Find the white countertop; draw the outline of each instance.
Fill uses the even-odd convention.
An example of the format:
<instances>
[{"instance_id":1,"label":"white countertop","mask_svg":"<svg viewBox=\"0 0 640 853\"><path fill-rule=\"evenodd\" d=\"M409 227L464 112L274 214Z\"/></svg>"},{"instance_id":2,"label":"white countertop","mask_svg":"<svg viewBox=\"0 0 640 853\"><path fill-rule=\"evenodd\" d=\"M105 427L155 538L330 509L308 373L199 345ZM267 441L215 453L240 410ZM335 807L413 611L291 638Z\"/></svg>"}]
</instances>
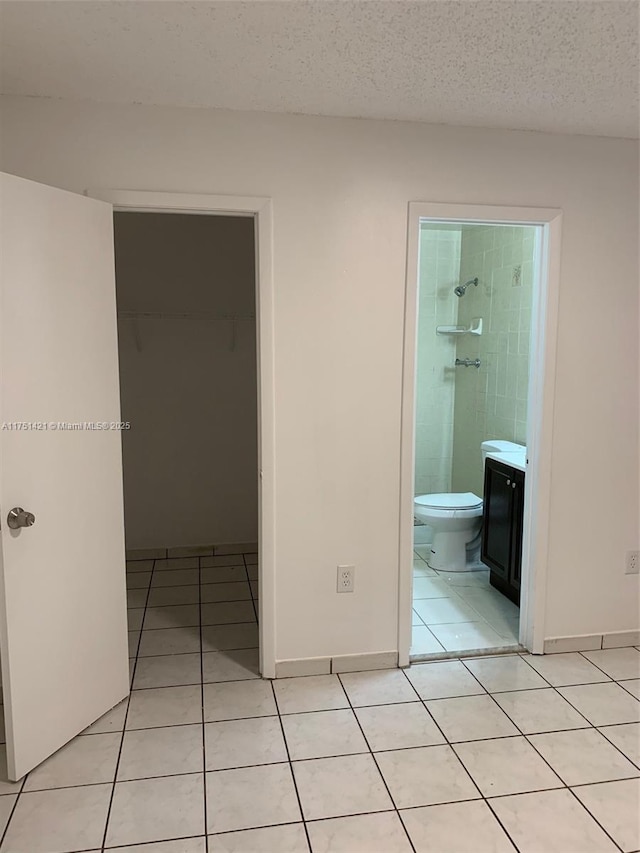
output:
<instances>
[{"instance_id":1,"label":"white countertop","mask_svg":"<svg viewBox=\"0 0 640 853\"><path fill-rule=\"evenodd\" d=\"M520 452L491 452L487 454L486 458L498 461L506 465L524 472L526 472L526 447Z\"/></svg>"}]
</instances>

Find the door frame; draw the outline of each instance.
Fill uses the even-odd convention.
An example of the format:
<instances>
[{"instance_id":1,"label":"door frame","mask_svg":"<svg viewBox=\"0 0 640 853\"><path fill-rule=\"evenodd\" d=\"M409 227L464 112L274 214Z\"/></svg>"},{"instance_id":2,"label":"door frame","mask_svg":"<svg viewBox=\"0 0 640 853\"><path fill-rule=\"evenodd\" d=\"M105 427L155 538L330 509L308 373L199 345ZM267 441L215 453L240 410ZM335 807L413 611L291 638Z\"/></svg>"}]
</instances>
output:
<instances>
[{"instance_id":1,"label":"door frame","mask_svg":"<svg viewBox=\"0 0 640 853\"><path fill-rule=\"evenodd\" d=\"M535 239L534 282L527 418L527 474L525 484L525 509L522 564L522 596L520 612L520 644L535 654L543 654L544 641L551 484L551 466L554 411L562 210L550 208L419 202L410 202L408 209L408 229L401 416L398 629L399 667L409 666L412 627L413 521L415 442L415 415L419 258L419 227L421 221L538 226Z\"/></svg>"},{"instance_id":2,"label":"door frame","mask_svg":"<svg viewBox=\"0 0 640 853\"><path fill-rule=\"evenodd\" d=\"M258 547L259 551L259 638L260 672L263 678L275 678L275 413L273 248L272 200L266 197L220 195L124 190L88 189L84 194L113 204L114 211L172 213L203 215L243 216L252 217L255 222L256 264L255 268L258 400L258 501L259 523Z\"/></svg>"}]
</instances>

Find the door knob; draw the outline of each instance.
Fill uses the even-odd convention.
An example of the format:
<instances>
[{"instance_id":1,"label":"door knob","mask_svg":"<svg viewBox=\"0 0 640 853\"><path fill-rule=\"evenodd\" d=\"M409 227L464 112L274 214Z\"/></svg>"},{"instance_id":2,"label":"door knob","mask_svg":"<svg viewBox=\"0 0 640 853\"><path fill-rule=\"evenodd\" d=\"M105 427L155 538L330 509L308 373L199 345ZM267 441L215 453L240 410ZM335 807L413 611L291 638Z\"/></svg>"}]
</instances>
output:
<instances>
[{"instance_id":1,"label":"door knob","mask_svg":"<svg viewBox=\"0 0 640 853\"><path fill-rule=\"evenodd\" d=\"M31 527L35 522L35 516L30 512L25 511L22 507L15 507L9 511L7 518L8 526L12 529L18 529L22 527Z\"/></svg>"}]
</instances>

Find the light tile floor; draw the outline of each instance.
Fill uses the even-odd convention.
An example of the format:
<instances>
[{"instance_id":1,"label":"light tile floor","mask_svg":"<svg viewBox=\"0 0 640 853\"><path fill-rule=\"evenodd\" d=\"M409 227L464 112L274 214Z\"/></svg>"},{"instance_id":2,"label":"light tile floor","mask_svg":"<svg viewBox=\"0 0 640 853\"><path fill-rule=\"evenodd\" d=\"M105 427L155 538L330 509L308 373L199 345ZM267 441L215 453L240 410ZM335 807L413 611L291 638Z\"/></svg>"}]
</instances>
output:
<instances>
[{"instance_id":1,"label":"light tile floor","mask_svg":"<svg viewBox=\"0 0 640 853\"><path fill-rule=\"evenodd\" d=\"M519 608L489 584L489 570L454 573L439 572L429 567L425 561L430 545L416 545L414 554L412 646L411 652L412 658L446 652L464 652L518 646Z\"/></svg>"},{"instance_id":2,"label":"light tile floor","mask_svg":"<svg viewBox=\"0 0 640 853\"><path fill-rule=\"evenodd\" d=\"M132 695L18 784L0 782L1 853L73 853L118 850L122 853L495 853L633 853L640 850L640 702L637 697L640 649L624 649L534 657L524 654L422 663L403 671L391 670L263 681L257 675L257 625L249 578L257 577L255 554L215 563L215 558L184 559L180 567L161 561L128 565L130 588L147 592L132 611L132 669ZM217 583L235 598L214 613L202 597L202 588ZM176 590L160 604L148 604L158 589ZM231 621L248 613L236 604L250 603L253 619ZM197 597L183 593L187 585L199 590Z\"/></svg>"}]
</instances>

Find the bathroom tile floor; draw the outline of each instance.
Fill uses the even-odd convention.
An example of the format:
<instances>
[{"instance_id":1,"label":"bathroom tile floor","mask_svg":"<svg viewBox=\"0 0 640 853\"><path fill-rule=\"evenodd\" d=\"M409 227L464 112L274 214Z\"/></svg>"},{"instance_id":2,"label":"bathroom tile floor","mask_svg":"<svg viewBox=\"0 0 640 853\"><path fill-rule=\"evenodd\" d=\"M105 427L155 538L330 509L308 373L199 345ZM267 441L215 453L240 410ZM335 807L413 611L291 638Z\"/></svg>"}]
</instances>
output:
<instances>
[{"instance_id":1,"label":"bathroom tile floor","mask_svg":"<svg viewBox=\"0 0 640 853\"><path fill-rule=\"evenodd\" d=\"M129 563L128 576L134 606L130 609L132 695L17 784L0 781L1 853L73 853L117 850L123 853L505 853L631 853L640 849L640 827L637 817L640 792L640 650L624 649L535 657L523 654L413 664L409 669L264 680L257 675L256 555Z\"/></svg>"},{"instance_id":2,"label":"bathroom tile floor","mask_svg":"<svg viewBox=\"0 0 640 853\"><path fill-rule=\"evenodd\" d=\"M477 651L518 645L519 619L519 608L489 584L489 570L454 573L438 572L426 564L427 545L417 545L414 552L412 657L447 652Z\"/></svg>"}]
</instances>

